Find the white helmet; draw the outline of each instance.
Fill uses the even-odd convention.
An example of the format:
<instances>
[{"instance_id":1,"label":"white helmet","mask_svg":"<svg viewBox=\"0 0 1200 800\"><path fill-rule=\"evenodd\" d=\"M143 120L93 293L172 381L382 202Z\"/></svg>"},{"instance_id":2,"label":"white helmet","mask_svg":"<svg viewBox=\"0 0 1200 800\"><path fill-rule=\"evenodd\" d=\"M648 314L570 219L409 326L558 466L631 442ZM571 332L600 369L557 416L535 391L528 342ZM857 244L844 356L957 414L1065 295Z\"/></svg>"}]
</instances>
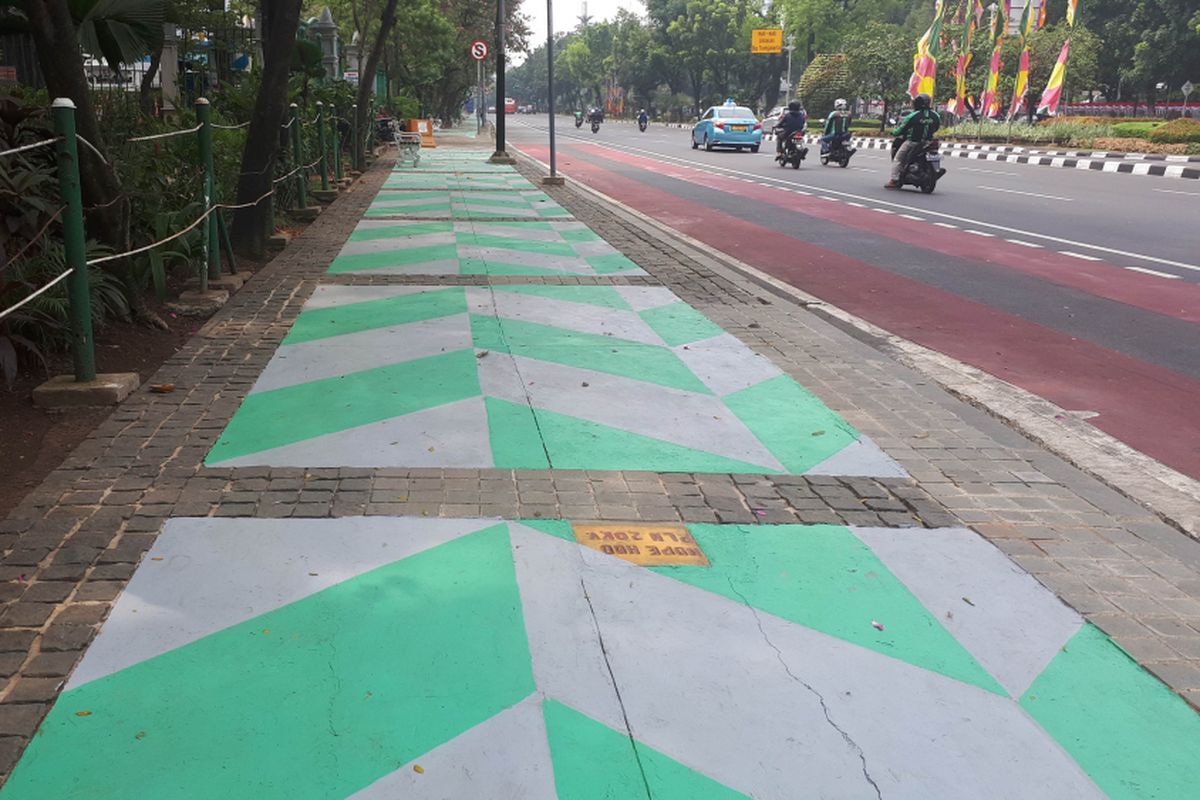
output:
<instances>
[{"instance_id":1,"label":"white helmet","mask_svg":"<svg viewBox=\"0 0 1200 800\"><path fill-rule=\"evenodd\" d=\"M839 111L847 109L847 102L844 98L839 98L835 100L834 105L835 110L839 110Z\"/></svg>"}]
</instances>

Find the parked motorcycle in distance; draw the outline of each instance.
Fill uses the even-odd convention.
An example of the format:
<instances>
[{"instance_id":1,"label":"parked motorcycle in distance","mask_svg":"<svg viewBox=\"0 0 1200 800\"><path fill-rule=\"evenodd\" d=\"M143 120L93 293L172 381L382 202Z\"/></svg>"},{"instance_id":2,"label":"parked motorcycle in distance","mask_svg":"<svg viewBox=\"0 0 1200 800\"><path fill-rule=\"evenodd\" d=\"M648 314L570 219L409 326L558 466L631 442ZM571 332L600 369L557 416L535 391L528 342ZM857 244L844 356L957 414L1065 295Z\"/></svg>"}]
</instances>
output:
<instances>
[{"instance_id":1,"label":"parked motorcycle in distance","mask_svg":"<svg viewBox=\"0 0 1200 800\"><path fill-rule=\"evenodd\" d=\"M830 141L830 149L819 158L822 165L828 165L831 161L843 168L847 167L851 157L856 152L856 148L847 146L846 142L840 140Z\"/></svg>"},{"instance_id":2,"label":"parked motorcycle in distance","mask_svg":"<svg viewBox=\"0 0 1200 800\"><path fill-rule=\"evenodd\" d=\"M804 131L796 131L784 141L782 150L776 154L775 160L781 167L785 167L789 164L795 169L799 169L801 163L807 155L808 148L804 143ZM777 136L782 135L782 129L776 128L775 132Z\"/></svg>"},{"instance_id":3,"label":"parked motorcycle in distance","mask_svg":"<svg viewBox=\"0 0 1200 800\"><path fill-rule=\"evenodd\" d=\"M939 179L945 174L946 170L940 166L942 158L940 151L940 143L936 138L922 143L911 153L909 162L900 173L899 182L901 188L906 185L916 186L922 192L928 194L933 192ZM897 137L892 144L892 158L894 159L898 148L903 139Z\"/></svg>"}]
</instances>

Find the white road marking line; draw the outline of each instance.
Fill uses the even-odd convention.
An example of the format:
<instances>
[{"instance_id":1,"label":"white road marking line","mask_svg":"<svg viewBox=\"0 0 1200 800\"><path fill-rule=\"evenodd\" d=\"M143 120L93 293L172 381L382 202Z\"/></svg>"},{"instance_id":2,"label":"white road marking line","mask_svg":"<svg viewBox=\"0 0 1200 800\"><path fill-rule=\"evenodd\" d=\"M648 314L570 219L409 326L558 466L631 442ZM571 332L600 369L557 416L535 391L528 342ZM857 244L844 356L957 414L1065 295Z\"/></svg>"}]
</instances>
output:
<instances>
[{"instance_id":1,"label":"white road marking line","mask_svg":"<svg viewBox=\"0 0 1200 800\"><path fill-rule=\"evenodd\" d=\"M874 207L871 210L881 213L888 214L895 214L896 212L886 209Z\"/></svg>"},{"instance_id":2,"label":"white road marking line","mask_svg":"<svg viewBox=\"0 0 1200 800\"><path fill-rule=\"evenodd\" d=\"M909 220L920 221L924 221L924 218L915 215L902 213L898 215Z\"/></svg>"},{"instance_id":3,"label":"white road marking line","mask_svg":"<svg viewBox=\"0 0 1200 800\"><path fill-rule=\"evenodd\" d=\"M1200 272L1200 264L1191 264L1125 250L1074 240L1052 235L1022 230L984 220L977 220L953 214L925 209L919 209L930 215L991 228L1002 232L1022 235L1058 243L1180 268ZM596 146L621 152L640 153L644 157L685 165L700 172L700 167L691 167L692 162L684 158L626 145L620 147L596 142ZM823 191L832 191L842 196L858 198L907 210L917 210L910 206L899 203L806 184L800 184L808 188ZM709 175L712 171L732 173L737 171L726 167L713 165L706 167ZM575 134L566 134L565 138L586 142L590 140ZM837 198L818 194L822 199L833 200ZM535 129L545 131L544 127L528 126ZM778 177L768 179L783 182Z\"/></svg>"},{"instance_id":4,"label":"white road marking line","mask_svg":"<svg viewBox=\"0 0 1200 800\"><path fill-rule=\"evenodd\" d=\"M837 202L837 199L832 197L822 195L821 194L820 199L836 202Z\"/></svg>"},{"instance_id":5,"label":"white road marking line","mask_svg":"<svg viewBox=\"0 0 1200 800\"><path fill-rule=\"evenodd\" d=\"M847 205L856 206L854 207L864 208L865 206L864 204L852 201L844 201Z\"/></svg>"},{"instance_id":6,"label":"white road marking line","mask_svg":"<svg viewBox=\"0 0 1200 800\"><path fill-rule=\"evenodd\" d=\"M1058 196L1008 189L997 187L993 187L982 185L977 185L977 188L1001 192L1010 193L1041 198L1068 202L1072 202L1074 198L1067 198Z\"/></svg>"},{"instance_id":7,"label":"white road marking line","mask_svg":"<svg viewBox=\"0 0 1200 800\"><path fill-rule=\"evenodd\" d=\"M937 226L952 229L957 229L958 226L949 223L939 222L932 223Z\"/></svg>"},{"instance_id":8,"label":"white road marking line","mask_svg":"<svg viewBox=\"0 0 1200 800\"><path fill-rule=\"evenodd\" d=\"M1063 250L1065 251L1059 251L1061 254L1089 261L1102 261L1103 259L1094 256Z\"/></svg>"},{"instance_id":9,"label":"white road marking line","mask_svg":"<svg viewBox=\"0 0 1200 800\"><path fill-rule=\"evenodd\" d=\"M1127 266L1125 269L1169 279L1181 279L1181 276L1146 268L1134 266Z\"/></svg>"},{"instance_id":10,"label":"white road marking line","mask_svg":"<svg viewBox=\"0 0 1200 800\"><path fill-rule=\"evenodd\" d=\"M1019 177L1019 173L1015 173L995 170L969 167L958 167L959 170L964 171L974 172L998 175Z\"/></svg>"},{"instance_id":11,"label":"white road marking line","mask_svg":"<svg viewBox=\"0 0 1200 800\"><path fill-rule=\"evenodd\" d=\"M1200 193L1156 188L1152 191L1197 197L1200 197ZM1178 276L1170 276L1174 278Z\"/></svg>"},{"instance_id":12,"label":"white road marking line","mask_svg":"<svg viewBox=\"0 0 1200 800\"><path fill-rule=\"evenodd\" d=\"M975 235L990 238L994 238L994 234L976 230L966 229L964 232Z\"/></svg>"},{"instance_id":13,"label":"white road marking line","mask_svg":"<svg viewBox=\"0 0 1200 800\"><path fill-rule=\"evenodd\" d=\"M1010 238L1005 240L1011 243L1031 248L1036 248L1040 249L1044 246L1038 244L1025 241L1017 239Z\"/></svg>"},{"instance_id":14,"label":"white road marking line","mask_svg":"<svg viewBox=\"0 0 1200 800\"><path fill-rule=\"evenodd\" d=\"M792 191L798 194L809 196L811 196L812 193L803 190L797 189L792 189Z\"/></svg>"}]
</instances>

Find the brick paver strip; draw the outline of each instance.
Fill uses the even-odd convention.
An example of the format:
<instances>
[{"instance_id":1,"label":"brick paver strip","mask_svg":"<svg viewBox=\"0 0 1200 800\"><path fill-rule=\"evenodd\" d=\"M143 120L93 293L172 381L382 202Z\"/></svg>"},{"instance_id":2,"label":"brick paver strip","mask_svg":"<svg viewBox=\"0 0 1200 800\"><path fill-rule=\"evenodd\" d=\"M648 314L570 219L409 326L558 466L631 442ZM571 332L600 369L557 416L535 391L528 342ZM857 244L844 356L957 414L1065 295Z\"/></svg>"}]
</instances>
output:
<instances>
[{"instance_id":1,"label":"brick paver strip","mask_svg":"<svg viewBox=\"0 0 1200 800\"><path fill-rule=\"evenodd\" d=\"M1105 632L1194 706L1200 709L1200 545L978 410L959 402L876 350L679 242L665 240L653 228L573 187L546 189L553 199L650 273L652 278L492 278L494 283L662 284L791 375L903 465L913 480L786 476L433 469L202 468L203 459L272 355L318 282L368 285L417 283L486 284L487 277L325 276L325 271L389 174L391 164L378 161L360 181L327 209L298 239L257 275L146 383L175 383L176 392L159 396L142 389L126 400L0 526L0 678L0 772L6 776L164 520L174 516L317 517L380 515L679 520L687 522L800 523L940 527L969 524Z\"/></svg>"}]
</instances>

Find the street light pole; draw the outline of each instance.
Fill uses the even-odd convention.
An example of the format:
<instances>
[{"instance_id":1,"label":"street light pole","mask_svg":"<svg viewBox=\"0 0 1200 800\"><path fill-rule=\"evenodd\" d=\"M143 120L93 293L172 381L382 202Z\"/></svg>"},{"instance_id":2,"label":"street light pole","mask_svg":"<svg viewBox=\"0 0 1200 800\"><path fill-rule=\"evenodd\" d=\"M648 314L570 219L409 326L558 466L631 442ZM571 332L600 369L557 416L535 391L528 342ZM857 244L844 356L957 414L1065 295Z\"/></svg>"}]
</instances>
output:
<instances>
[{"instance_id":1,"label":"street light pole","mask_svg":"<svg viewBox=\"0 0 1200 800\"><path fill-rule=\"evenodd\" d=\"M795 35L789 34L786 39L787 44L786 49L788 53L787 77L788 100L792 95L792 57L795 46Z\"/></svg>"},{"instance_id":2,"label":"street light pole","mask_svg":"<svg viewBox=\"0 0 1200 800\"><path fill-rule=\"evenodd\" d=\"M495 132L496 150L489 160L493 163L515 163L511 156L506 152L505 141L505 132L506 114L504 106L505 84L505 5L504 0L498 0L497 5L496 28L496 113Z\"/></svg>"},{"instance_id":3,"label":"street light pole","mask_svg":"<svg viewBox=\"0 0 1200 800\"><path fill-rule=\"evenodd\" d=\"M563 178L556 173L555 107L554 74L553 19L552 6L553 0L547 0L547 31L548 85L549 137L549 162L550 174L542 179L542 185L560 185L564 183Z\"/></svg>"}]
</instances>

